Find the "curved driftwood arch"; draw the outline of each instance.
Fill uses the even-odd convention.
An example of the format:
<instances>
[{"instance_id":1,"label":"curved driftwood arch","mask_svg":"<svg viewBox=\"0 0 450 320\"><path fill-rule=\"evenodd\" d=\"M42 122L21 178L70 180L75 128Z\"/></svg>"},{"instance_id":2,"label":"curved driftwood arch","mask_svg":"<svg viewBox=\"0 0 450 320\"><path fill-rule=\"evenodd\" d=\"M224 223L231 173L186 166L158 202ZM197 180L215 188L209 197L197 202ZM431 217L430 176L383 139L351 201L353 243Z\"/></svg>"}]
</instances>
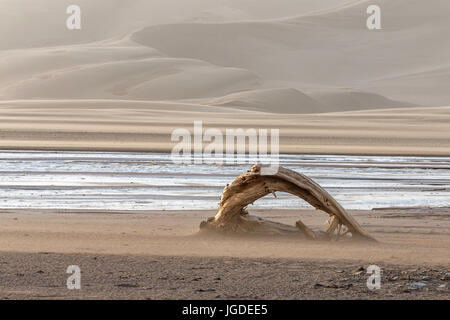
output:
<instances>
[{"instance_id":1,"label":"curved driftwood arch","mask_svg":"<svg viewBox=\"0 0 450 320\"><path fill-rule=\"evenodd\" d=\"M225 187L216 216L201 223L200 228L222 233L247 234L278 234L299 235L311 239L339 239L343 237L349 237L375 241L357 222L353 217L349 215L339 203L321 187L311 179L301 174L286 168L280 167L277 172L267 173L258 165L254 165L252 169L234 179L231 183ZM246 207L258 199L271 193L275 195L276 191L286 192L300 197L316 208L329 214L326 231L316 231L310 229L300 221L297 221L295 227L259 218L248 214Z\"/></svg>"}]
</instances>

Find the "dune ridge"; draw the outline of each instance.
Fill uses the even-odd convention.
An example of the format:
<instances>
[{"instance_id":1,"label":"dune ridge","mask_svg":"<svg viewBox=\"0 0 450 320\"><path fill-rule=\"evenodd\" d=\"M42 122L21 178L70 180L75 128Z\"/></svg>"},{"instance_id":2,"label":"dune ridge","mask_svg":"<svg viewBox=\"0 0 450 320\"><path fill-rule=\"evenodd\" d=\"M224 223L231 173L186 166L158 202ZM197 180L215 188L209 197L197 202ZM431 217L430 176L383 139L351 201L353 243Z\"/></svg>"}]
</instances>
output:
<instances>
[{"instance_id":1,"label":"dune ridge","mask_svg":"<svg viewBox=\"0 0 450 320\"><path fill-rule=\"evenodd\" d=\"M45 0L46 11L32 3L24 9L24 0L4 0L0 7L11 14L0 22L3 42L0 48L0 146L7 148L84 148L158 150L171 150L168 135L174 128L191 125L194 120L202 120L208 126L277 127L282 129L282 150L287 152L387 153L448 155L448 107L450 103L450 42L444 40L450 35L450 3L445 0L420 1L416 0L378 1L382 9L383 30L368 31L365 24L367 6L375 2L339 0L305 1L283 0L277 8L265 1L222 1L191 0L188 5L173 1L137 1L127 7L117 0L101 0L96 4L82 0L79 5L89 13L79 34L54 26L58 23L64 26L64 14L54 20L52 15L64 9L68 1ZM30 30L28 39L18 36L14 19L21 11L26 20L22 30ZM43 25L38 25L34 12L38 13Z\"/></svg>"},{"instance_id":2,"label":"dune ridge","mask_svg":"<svg viewBox=\"0 0 450 320\"><path fill-rule=\"evenodd\" d=\"M211 101L225 100L226 106L255 109L254 101L261 102L262 109L276 113L279 109L296 113L345 111L359 108L355 103L355 94L359 95L357 101L362 109L419 106L444 106L450 104L450 97L445 85L450 79L449 58L450 44L443 40L450 30L450 21L444 13L450 5L444 0L434 0L427 4L420 1L378 1L383 10L383 29L387 32L371 32L365 28L365 9L372 1L326 1L321 5L295 5L297 16L291 17L269 16L265 7L239 5L234 2L214 12L246 12L247 20L223 19L202 21L204 1L192 1L192 12L187 12L186 22L176 22L167 16L157 23L150 19L146 20L139 11L149 6L140 1L125 11L141 23L127 24L112 34L104 32L102 41L79 43L76 36L69 45L1 51L0 70L4 76L0 81L0 99L93 99L168 100L217 98ZM262 92L273 92L278 99L268 97L261 99ZM307 95L310 99L299 94L293 100L293 89ZM222 97L231 94L239 96L237 100ZM63 43L63 33L54 36ZM327 101L314 102L322 97ZM280 106L284 99L287 106Z\"/></svg>"}]
</instances>

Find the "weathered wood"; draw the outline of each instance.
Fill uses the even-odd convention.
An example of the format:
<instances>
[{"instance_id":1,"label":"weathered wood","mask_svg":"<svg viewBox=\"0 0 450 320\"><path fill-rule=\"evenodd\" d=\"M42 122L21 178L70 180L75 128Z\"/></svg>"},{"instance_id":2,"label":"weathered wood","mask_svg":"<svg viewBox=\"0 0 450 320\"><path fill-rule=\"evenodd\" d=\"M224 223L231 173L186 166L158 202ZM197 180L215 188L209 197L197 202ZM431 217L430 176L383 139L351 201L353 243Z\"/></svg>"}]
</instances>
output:
<instances>
[{"instance_id":1,"label":"weathered wood","mask_svg":"<svg viewBox=\"0 0 450 320\"><path fill-rule=\"evenodd\" d=\"M285 235L294 235L310 239L340 239L346 235L361 239L374 240L357 222L353 217L349 215L341 205L319 185L309 178L292 170L281 167L275 172L266 174L260 165L254 165L252 169L234 179L230 184L225 187L216 216L205 221L200 225L201 229L207 229L222 233L245 234L255 234L270 235L274 234ZM328 226L325 232L315 231L310 229L300 221L296 222L296 227L262 219L248 214L246 208L256 200L270 194L275 194L276 191L286 192L302 198L314 207L329 214Z\"/></svg>"}]
</instances>

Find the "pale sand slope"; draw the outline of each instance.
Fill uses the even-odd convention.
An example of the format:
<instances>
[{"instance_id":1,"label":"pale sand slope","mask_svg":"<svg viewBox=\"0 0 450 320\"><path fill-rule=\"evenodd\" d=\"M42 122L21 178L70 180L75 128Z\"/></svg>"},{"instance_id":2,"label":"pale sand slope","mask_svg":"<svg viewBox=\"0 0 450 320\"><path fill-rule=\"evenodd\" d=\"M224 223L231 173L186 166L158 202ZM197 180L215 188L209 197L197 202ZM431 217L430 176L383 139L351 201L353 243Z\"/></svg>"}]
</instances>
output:
<instances>
[{"instance_id":1,"label":"pale sand slope","mask_svg":"<svg viewBox=\"0 0 450 320\"><path fill-rule=\"evenodd\" d=\"M450 29L449 2L445 0L419 1L379 1L383 11L383 31L368 31L365 25L366 8L373 1L308 1L302 2L285 0L275 10L265 1L207 3L203 0L195 0L183 4L137 1L131 6L113 6L117 1L92 4L85 1L80 3L87 17L82 31L70 32L64 29L64 15L58 15L65 3L46 0L46 13L39 10L35 14L45 21L43 28L54 27L48 35L38 28L26 37L18 36L17 24L13 17L26 5L23 1L1 3L10 14L3 22L8 33L1 36L5 39L0 54L0 99L88 99L155 100L195 102L205 105L220 105L232 108L288 113L306 113L418 106L445 106L450 104L449 89L450 44L446 40ZM21 28L30 29L36 25L30 17ZM29 4L24 16L28 17L35 4ZM314 14L310 11L324 9Z\"/></svg>"},{"instance_id":2,"label":"pale sand slope","mask_svg":"<svg viewBox=\"0 0 450 320\"><path fill-rule=\"evenodd\" d=\"M0 49L15 49L64 45L96 41L129 33L146 26L187 21L230 21L252 19L265 19L280 18L294 14L302 14L340 5L350 0L278 0L275 6L272 1L250 0L188 0L184 1L174 0L135 0L127 2L120 0L77 0L76 4L82 8L82 30L75 32L70 32L65 27L66 17L66 8L75 3L70 0L43 0L39 1L21 0L1 0L0 5L0 11L2 15L0 22Z\"/></svg>"},{"instance_id":3,"label":"pale sand slope","mask_svg":"<svg viewBox=\"0 0 450 320\"><path fill-rule=\"evenodd\" d=\"M193 101L207 105L217 105L248 110L281 113L317 113L335 111L357 110L387 107L406 107L414 104L392 100L379 95L352 89L324 89L313 92L308 95L295 88L278 87L263 89L265 80L247 69L231 67L221 67L202 60L187 58L173 58L149 47L144 47L136 44L127 37L83 45L7 51L0 54L0 70L4 76L0 80L0 95L5 99L38 99L42 98L61 99L99 99L162 100L171 101L176 100Z\"/></svg>"},{"instance_id":4,"label":"pale sand slope","mask_svg":"<svg viewBox=\"0 0 450 320\"><path fill-rule=\"evenodd\" d=\"M193 132L194 121L201 120L205 129L211 127L222 129L225 135L225 128L270 128L280 129L280 151L284 153L320 153L430 155L450 155L450 107L370 110L320 114L277 115L253 111L249 112L235 110L231 113L229 108L182 103L94 100L85 101L69 100L59 101L26 101L0 102L0 148L111 150L125 150L160 151L169 152L176 143L171 141L171 132L177 128L185 128Z\"/></svg>"},{"instance_id":5,"label":"pale sand slope","mask_svg":"<svg viewBox=\"0 0 450 320\"><path fill-rule=\"evenodd\" d=\"M77 213L49 212L42 214L31 212L23 213L10 211L0 213L0 262L3 272L0 282L0 298L7 299L67 298L176 299L318 299L448 299L448 282L441 279L450 264L448 249L450 242L448 209L412 209L404 211L394 210L350 212L380 242L372 244L345 242L318 242L278 238L231 239L223 237L195 236L200 222L215 213L206 211L184 212L161 211L133 213L109 212ZM322 228L326 214L312 210L291 211L274 210L257 212L258 216L290 224L301 218L308 226ZM368 275L363 271L354 270L359 266L366 268L374 263L382 269L382 289L371 293L366 286ZM70 291L66 289L67 267L74 264L80 266L82 273L82 291ZM419 290L410 286L413 281L425 281L426 287Z\"/></svg>"},{"instance_id":6,"label":"pale sand slope","mask_svg":"<svg viewBox=\"0 0 450 320\"><path fill-rule=\"evenodd\" d=\"M345 89L333 91L314 92L308 95L293 88L271 88L269 89L248 90L231 94L211 100L205 103L215 106L220 106L233 108L250 111L256 111L274 113L296 114L303 113L307 114L370 109L391 108L398 108L412 106L412 104L392 100L380 95L371 93Z\"/></svg>"},{"instance_id":7,"label":"pale sand slope","mask_svg":"<svg viewBox=\"0 0 450 320\"><path fill-rule=\"evenodd\" d=\"M268 21L255 21L208 24L190 23L152 26L135 33L131 38L137 42L155 48L173 57L201 59L222 66L232 66L248 69L266 80L266 86L290 86L308 93L323 90L335 91L339 88L346 87L373 92L398 100L430 106L448 105L450 97L449 85L450 81L450 41L450 3L445 0L402 0L396 1L383 0L379 1L360 1L318 14L302 15L296 18L279 19ZM366 27L366 9L372 2L382 7L383 31L369 31Z\"/></svg>"},{"instance_id":8,"label":"pale sand slope","mask_svg":"<svg viewBox=\"0 0 450 320\"><path fill-rule=\"evenodd\" d=\"M125 39L104 43L97 43L81 46L71 46L17 51L5 53L0 68L5 76L0 81L0 90L4 97L31 99L42 97L55 99L96 98L153 100L189 99L193 98L221 96L237 90L255 88L260 80L256 75L244 69L219 67L200 60L167 57L152 49L134 45Z\"/></svg>"}]
</instances>

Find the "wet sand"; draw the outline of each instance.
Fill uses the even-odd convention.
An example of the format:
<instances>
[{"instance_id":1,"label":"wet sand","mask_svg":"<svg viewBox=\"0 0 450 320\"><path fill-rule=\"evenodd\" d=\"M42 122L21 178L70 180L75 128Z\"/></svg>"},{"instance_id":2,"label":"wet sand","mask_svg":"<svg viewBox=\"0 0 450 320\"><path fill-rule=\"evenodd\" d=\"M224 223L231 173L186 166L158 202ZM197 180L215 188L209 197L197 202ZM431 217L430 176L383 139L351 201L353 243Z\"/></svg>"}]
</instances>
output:
<instances>
[{"instance_id":1,"label":"wet sand","mask_svg":"<svg viewBox=\"0 0 450 320\"><path fill-rule=\"evenodd\" d=\"M217 164L175 164L169 154L109 152L17 151L0 151L0 210L24 208L31 209L87 210L124 212L136 210L211 210L217 209L219 197L225 185L250 168L256 160L241 158L238 163L231 164L227 156L219 159ZM450 157L408 157L329 155L300 155L284 154L279 156L280 165L304 174L315 181L324 188L347 210L370 210L374 208L399 207L450 207ZM258 200L252 205L252 209L259 208L269 209L310 208L309 204L299 198L280 192L277 197L269 196Z\"/></svg>"},{"instance_id":2,"label":"wet sand","mask_svg":"<svg viewBox=\"0 0 450 320\"><path fill-rule=\"evenodd\" d=\"M180 220L180 212L160 211L125 213L91 213L21 212L10 210L0 215L0 261L3 271L0 283L1 298L16 299L56 298L121 299L298 299L357 299L362 298L449 299L448 281L441 279L450 265L450 222L449 209L418 209L403 210L350 211L360 223L379 241L375 244L348 242L317 242L278 238L231 239L226 237L212 237L197 234L199 222L215 213L211 211L184 212ZM299 219L311 227L321 228L327 215L315 210L255 210L258 216L290 224ZM368 276L364 269L373 264L382 268L382 288L373 293L365 285ZM68 265L79 265L82 273L82 289L77 291L68 290L65 285L68 276L65 272ZM414 287L413 282L425 282L424 288Z\"/></svg>"}]
</instances>

